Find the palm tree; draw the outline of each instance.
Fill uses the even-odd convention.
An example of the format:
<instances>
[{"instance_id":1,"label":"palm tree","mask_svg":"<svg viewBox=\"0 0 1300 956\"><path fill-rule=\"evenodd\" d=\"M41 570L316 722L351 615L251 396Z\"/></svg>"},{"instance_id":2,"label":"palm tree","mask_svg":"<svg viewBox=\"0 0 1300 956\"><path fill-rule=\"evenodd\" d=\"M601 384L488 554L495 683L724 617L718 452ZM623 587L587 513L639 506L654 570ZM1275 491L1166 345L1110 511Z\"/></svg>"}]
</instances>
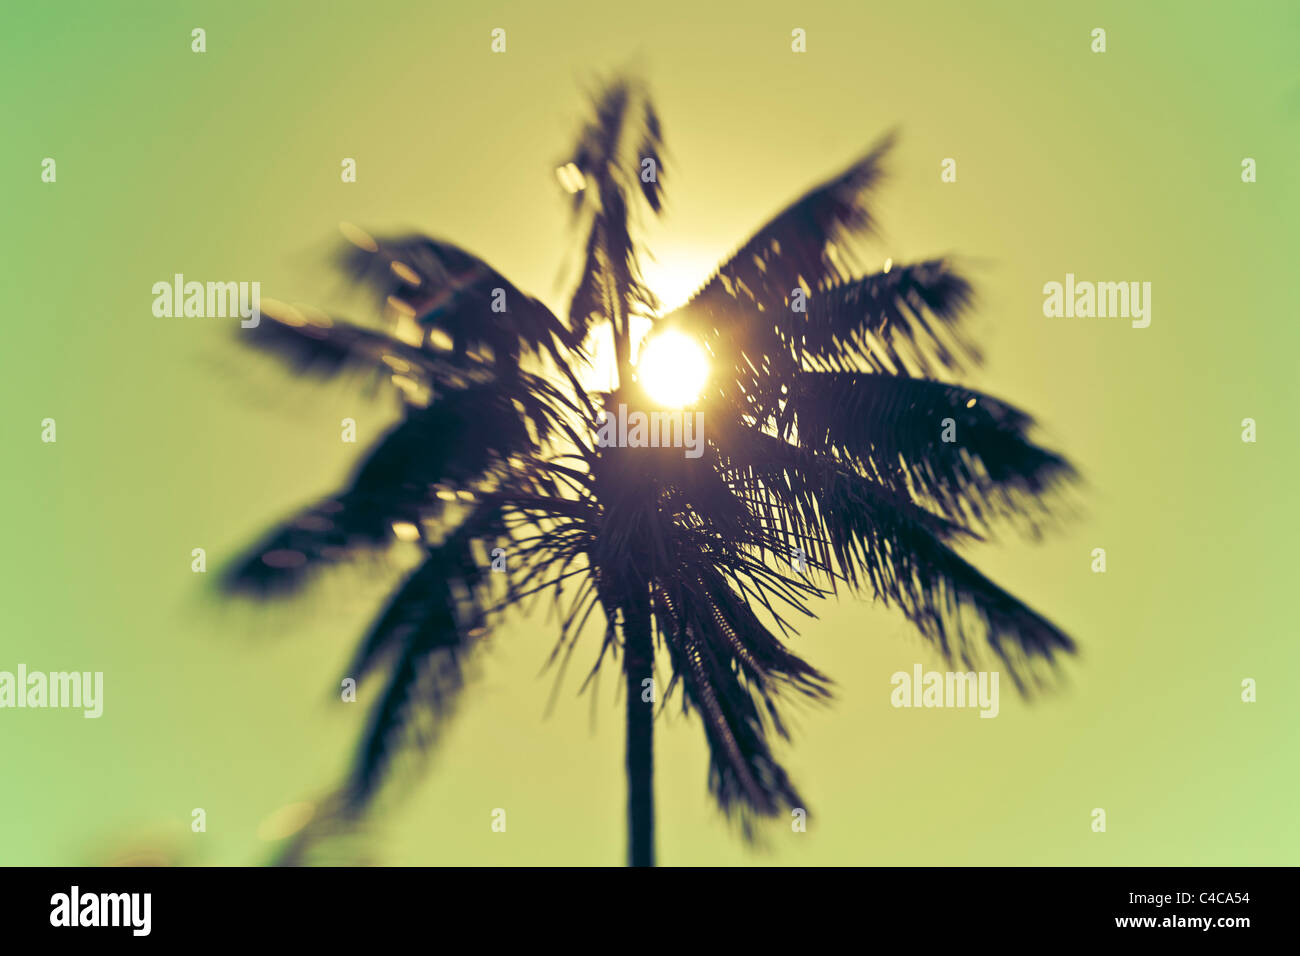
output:
<instances>
[{"instance_id":1,"label":"palm tree","mask_svg":"<svg viewBox=\"0 0 1300 956\"><path fill-rule=\"evenodd\" d=\"M387 671L353 768L337 797L346 816L363 814L400 750L430 740L461 690L465 657L505 612L533 594L549 593L564 610L551 660L566 662L595 611L606 623L592 676L608 657L621 657L626 693L629 863L654 864L653 716L679 694L684 711L699 713L710 750L709 787L722 809L751 837L755 820L805 805L772 751L773 735L787 736L781 704L789 695L825 699L829 680L787 648L792 615L812 616L811 603L847 586L896 606L947 659L969 668L992 657L1025 693L1074 645L1065 633L979 572L954 549L1005 522L1036 535L1048 517L1052 491L1075 474L1066 460L1030 441L1031 418L1004 402L945 381L980 361L961 321L971 302L971 286L942 257L865 275L852 266L854 241L874 228L867 202L892 141L889 137L758 229L685 305L664 314L641 276L637 223L662 209L663 140L660 122L642 85L619 79L599 93L574 149L558 169L581 237L581 269L566 323L467 250L425 235L375 239L353 227L343 264L387 305L386 327L366 327L278 307L247 337L306 371L330 375L357 368L390 378L402 398L402 420L375 445L344 488L278 527L227 572L226 588L266 597L297 589L316 570L418 535L424 560L397 589L362 641L347 674L360 682L381 668ZM671 330L707 351L712 373L690 410L702 414L707 439L698 458L671 447L605 447L593 439L604 414L618 407L657 410L633 360L633 319L651 320L650 341ZM609 393L588 395L581 385L590 334L612 329L617 380ZM661 693L654 685L656 660L666 660L672 677Z\"/></svg>"}]
</instances>

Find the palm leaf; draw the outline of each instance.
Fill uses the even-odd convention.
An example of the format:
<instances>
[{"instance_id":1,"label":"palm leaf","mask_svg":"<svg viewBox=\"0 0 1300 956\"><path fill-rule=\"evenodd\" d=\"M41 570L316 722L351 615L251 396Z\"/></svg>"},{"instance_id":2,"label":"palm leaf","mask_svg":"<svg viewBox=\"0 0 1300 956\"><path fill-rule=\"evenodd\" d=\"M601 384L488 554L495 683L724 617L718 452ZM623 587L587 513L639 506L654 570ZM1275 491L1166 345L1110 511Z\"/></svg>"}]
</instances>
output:
<instances>
[{"instance_id":1,"label":"palm leaf","mask_svg":"<svg viewBox=\"0 0 1300 956\"><path fill-rule=\"evenodd\" d=\"M487 631L489 605L489 569L475 557L475 544L491 546L505 533L498 508L480 507L439 547L429 549L424 563L407 577L360 646L348 673L360 684L384 656L394 657L385 687L372 710L345 793L348 805L355 812L373 798L396 754L412 745L425 750L450 712L464 684L463 658Z\"/></svg>"},{"instance_id":2,"label":"palm leaf","mask_svg":"<svg viewBox=\"0 0 1300 956\"><path fill-rule=\"evenodd\" d=\"M1021 520L1033 527L1034 511L1042 512L1047 494L1076 476L1066 459L1030 441L1028 434L1034 423L1027 414L1002 401L962 387L934 381L868 373L801 373L776 426L781 435L797 435L802 446L859 462L874 479L894 491L908 495L959 523L971 522L987 526L997 519Z\"/></svg>"},{"instance_id":3,"label":"palm leaf","mask_svg":"<svg viewBox=\"0 0 1300 956\"><path fill-rule=\"evenodd\" d=\"M262 595L296 589L318 568L350 559L363 552L386 548L394 539L393 523L402 522L420 527L441 517L447 504L437 491L472 488L491 472L501 469L512 456L531 453L537 443L551 435L558 415L548 385L525 388L515 397L496 383L447 392L428 408L407 407L406 417L379 440L343 490L282 524L248 551L222 578L226 590Z\"/></svg>"},{"instance_id":4,"label":"palm leaf","mask_svg":"<svg viewBox=\"0 0 1300 956\"><path fill-rule=\"evenodd\" d=\"M446 241L418 234L374 241L374 247L351 245L344 250L342 263L354 278L369 285L383 301L409 313L423 329L439 329L450 337L456 356L475 349L488 349L498 361L516 358L520 351L547 352L557 357L575 344L569 331L543 303L518 288L480 257Z\"/></svg>"},{"instance_id":5,"label":"palm leaf","mask_svg":"<svg viewBox=\"0 0 1300 956\"><path fill-rule=\"evenodd\" d=\"M866 201L872 189L881 180L883 160L895 140L891 133L837 175L803 195L758 229L715 273L689 301L665 317L665 321L685 327L703 339L759 312L785 308L793 289L803 286L810 291L833 279L843 278L843 272L826 250L833 244L842 245L853 236L869 232L875 224Z\"/></svg>"}]
</instances>

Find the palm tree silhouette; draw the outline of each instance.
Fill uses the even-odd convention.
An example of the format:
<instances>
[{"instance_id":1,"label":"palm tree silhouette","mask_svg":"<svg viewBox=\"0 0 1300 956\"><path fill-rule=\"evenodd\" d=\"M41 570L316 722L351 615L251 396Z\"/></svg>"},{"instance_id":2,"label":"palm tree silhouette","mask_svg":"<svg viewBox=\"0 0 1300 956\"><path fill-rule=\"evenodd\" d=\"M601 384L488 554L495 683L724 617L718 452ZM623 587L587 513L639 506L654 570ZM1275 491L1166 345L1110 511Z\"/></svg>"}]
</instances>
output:
<instances>
[{"instance_id":1,"label":"palm tree silhouette","mask_svg":"<svg viewBox=\"0 0 1300 956\"><path fill-rule=\"evenodd\" d=\"M298 588L313 571L418 534L424 556L372 625L346 674L358 680L387 671L353 768L337 797L347 816L363 814L399 751L430 740L462 686L464 659L504 611L534 594L549 593L564 610L552 661L567 661L586 622L599 609L607 625L592 675L608 657L621 657L626 695L629 863L654 864L653 717L679 690L683 708L701 718L711 754L708 784L719 805L751 836L754 822L805 805L772 751L772 735L787 736L780 705L785 696L826 698L830 682L786 647L791 615L812 616L810 603L848 586L896 606L949 660L970 668L991 656L1025 693L1074 645L1065 633L983 575L953 548L1005 522L1036 535L1050 515L1050 492L1075 475L1067 461L1029 440L1030 417L1008 404L936 378L960 374L981 360L961 325L972 291L948 260L939 258L864 275L853 267L852 241L873 231L867 201L892 137L763 224L684 306L664 314L642 277L635 222L662 209L663 138L659 119L642 85L619 79L600 91L572 153L559 168L581 236L581 271L565 323L469 251L423 235L378 240L352 227L343 265L389 306L385 327L364 327L280 306L242 335L311 374L363 369L389 377L402 395L403 418L369 452L346 487L276 529L226 572L226 588L268 598ZM698 459L671 447L603 447L593 439L602 415L618 406L655 410L633 361L633 320L649 318L652 338L671 329L709 352L712 374L692 410L703 414L706 442ZM604 326L612 330L617 381L610 393L588 395L581 384L589 335ZM655 661L666 659L672 676L662 693L654 686Z\"/></svg>"}]
</instances>

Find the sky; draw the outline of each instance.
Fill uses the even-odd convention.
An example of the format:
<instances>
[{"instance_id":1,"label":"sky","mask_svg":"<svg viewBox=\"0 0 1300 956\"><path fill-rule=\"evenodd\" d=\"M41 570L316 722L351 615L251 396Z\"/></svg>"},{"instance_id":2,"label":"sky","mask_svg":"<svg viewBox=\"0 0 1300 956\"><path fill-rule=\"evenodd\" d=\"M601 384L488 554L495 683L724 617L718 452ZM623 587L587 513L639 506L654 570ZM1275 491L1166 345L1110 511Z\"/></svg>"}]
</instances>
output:
<instances>
[{"instance_id":1,"label":"sky","mask_svg":"<svg viewBox=\"0 0 1300 956\"><path fill-rule=\"evenodd\" d=\"M319 797L348 765L365 707L342 704L335 690L353 644L414 552L330 576L302 600L274 608L226 603L214 596L212 573L277 519L332 490L398 413L393 401L348 384L293 381L271 360L242 347L229 320L153 316L151 286L172 276L260 282L263 294L359 319L365 307L327 265L342 220L378 234L416 228L471 249L559 312L577 249L554 170L576 134L589 90L617 71L634 70L649 83L666 131L666 215L645 227L648 283L669 303L685 296L763 220L896 127L901 137L875 211L883 227L868 266L953 254L979 293L972 323L988 362L965 383L1027 408L1087 477L1083 513L1039 544L1008 537L970 552L984 570L1067 629L1081 645L1057 692L1023 702L1004 681L1000 715L891 707L891 674L942 663L898 614L851 597L823 606L794 642L837 686L834 702L799 714L793 743L778 751L809 804L807 833L775 820L749 848L710 802L701 729L673 710L657 724L658 857L666 865L1279 864L1296 862L1300 651L1292 611L1296 501L1294 262L1300 105L1295 4L1250 2L1225 12L1182 3L1047 5L669 2L648 8L588 3L280 3L100 4L54 2L0 13L6 227L0 266L10 318L3 324L0 669L103 671L105 713L0 709L0 864L96 864L134 853L204 865L258 864L273 853L266 821L287 805ZM578 668L598 651L589 640L549 712L554 620L543 605L495 632L424 773L399 779L372 822L367 852L384 864L618 864L623 858L622 710L612 674L580 698ZM1043 285L1078 279L1151 282L1151 324L1043 316ZM361 446L340 443L339 421L355 418ZM340 182L341 159L356 159L357 182ZM192 549L205 548L210 572L192 572ZM506 29L506 53L491 53L492 29ZM191 51L192 29L206 30L206 53ZM57 421L57 442L40 441L44 419ZM807 52L791 51L793 29L806 30ZM1257 181L1242 182L1242 159L1256 160ZM508 812L506 833L490 829L495 808ZM1093 573L1093 549L1106 549L1107 572ZM940 181L946 158L956 159L957 182ZM1106 29L1106 52L1092 52L1094 28Z\"/></svg>"}]
</instances>

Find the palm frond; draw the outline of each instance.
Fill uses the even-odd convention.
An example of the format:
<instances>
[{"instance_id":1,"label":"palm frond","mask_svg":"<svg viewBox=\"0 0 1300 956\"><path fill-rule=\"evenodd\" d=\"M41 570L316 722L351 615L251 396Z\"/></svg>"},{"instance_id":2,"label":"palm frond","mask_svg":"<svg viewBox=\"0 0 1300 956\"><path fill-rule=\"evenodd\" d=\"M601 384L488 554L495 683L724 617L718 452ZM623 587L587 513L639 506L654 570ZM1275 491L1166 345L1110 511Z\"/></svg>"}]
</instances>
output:
<instances>
[{"instance_id":1,"label":"palm frond","mask_svg":"<svg viewBox=\"0 0 1300 956\"><path fill-rule=\"evenodd\" d=\"M328 378L349 373L369 373L376 378L403 375L431 384L461 385L489 380L495 373L491 367L479 362L451 362L448 355L441 355L412 345L389 332L368 328L346 321L313 314L305 314L296 309L270 306L256 327L241 331L240 343L264 350L281 358L296 372L305 376Z\"/></svg>"},{"instance_id":2,"label":"palm frond","mask_svg":"<svg viewBox=\"0 0 1300 956\"><path fill-rule=\"evenodd\" d=\"M865 367L882 373L933 376L937 371L959 372L980 363L980 351L961 331L958 320L972 300L971 286L945 259L935 259L913 264L893 266L890 270L847 281L832 283L813 291L808 300L806 314L784 310L778 314L783 320L779 335L782 344L797 351L816 369L842 371Z\"/></svg>"},{"instance_id":3,"label":"palm frond","mask_svg":"<svg viewBox=\"0 0 1300 956\"><path fill-rule=\"evenodd\" d=\"M639 181L642 194L647 204L655 214L662 212L664 190L662 182L664 174L663 158L664 146L662 127L658 116L652 104L648 100L645 104L644 125L637 154L643 164L647 159L653 163L654 176L648 180L644 174L644 164Z\"/></svg>"},{"instance_id":4,"label":"palm frond","mask_svg":"<svg viewBox=\"0 0 1300 956\"><path fill-rule=\"evenodd\" d=\"M558 356L575 345L571 333L543 303L518 288L480 257L444 240L419 234L375 240L373 245L348 245L342 255L344 267L355 279L370 286L383 302L409 313L422 329L439 329L451 339L453 354L460 355L472 350L488 350L497 362L516 361L521 349Z\"/></svg>"},{"instance_id":5,"label":"palm frond","mask_svg":"<svg viewBox=\"0 0 1300 956\"><path fill-rule=\"evenodd\" d=\"M473 489L491 473L504 469L512 457L531 454L538 443L550 437L560 415L555 403L563 397L551 386L526 377L521 390L506 390L496 382L448 392L427 408L408 407L405 418L377 442L343 491L291 518L255 545L222 576L226 590L261 596L297 589L319 568L388 546L395 539L394 524L400 522L420 526L440 519L446 507L446 495L456 498L456 490Z\"/></svg>"},{"instance_id":6,"label":"palm frond","mask_svg":"<svg viewBox=\"0 0 1300 956\"><path fill-rule=\"evenodd\" d=\"M752 427L740 425L714 434L721 451L723 478L784 544L777 556L787 564L800 548L812 574L822 574L832 590L841 579L856 587L867 569L860 559L855 517L863 512L897 511L902 527L917 528L945 543L975 537L974 532L916 504L904 493L890 489L839 459L790 442ZM905 539L885 541L886 553L897 553L909 547Z\"/></svg>"},{"instance_id":7,"label":"palm frond","mask_svg":"<svg viewBox=\"0 0 1300 956\"><path fill-rule=\"evenodd\" d=\"M839 174L804 194L757 230L715 273L689 301L663 318L668 322L682 326L706 341L714 334L726 334L727 328L758 313L785 308L794 289L802 287L809 292L828 281L845 277L828 248L842 245L853 236L869 232L875 224L866 199L882 177L884 158L894 143L894 136L890 133Z\"/></svg>"},{"instance_id":8,"label":"palm frond","mask_svg":"<svg viewBox=\"0 0 1300 956\"><path fill-rule=\"evenodd\" d=\"M757 508L764 509L787 530L792 545L806 548L811 566L834 559L834 569L856 588L866 584L883 604L899 606L926 638L934 642L947 658L969 664L980 659L985 649L1004 664L1021 689L1060 653L1072 652L1075 644L1063 631L983 575L953 549L952 544L975 537L968 529L911 501L903 491L889 488L840 460L750 429L728 434L723 446L730 450L728 477Z\"/></svg>"},{"instance_id":9,"label":"palm frond","mask_svg":"<svg viewBox=\"0 0 1300 956\"><path fill-rule=\"evenodd\" d=\"M1028 436L1034 422L1025 412L988 395L936 381L857 372L801 373L776 425L780 435L796 435L801 446L859 462L871 477L892 490L910 496L956 522L987 527L1001 519L1019 522L1032 532L1037 526L1034 519L1044 517L1049 493L1075 478L1074 469L1063 457L1034 443Z\"/></svg>"},{"instance_id":10,"label":"palm frond","mask_svg":"<svg viewBox=\"0 0 1300 956\"><path fill-rule=\"evenodd\" d=\"M417 749L426 749L451 711L464 683L463 661L477 640L487 633L491 567L480 562L474 551L498 541L505 533L500 512L494 507L479 508L440 546L429 548L425 562L407 577L360 646L348 672L360 684L385 656L393 658L387 681L372 711L344 794L350 811L357 812L374 797L396 754L414 744Z\"/></svg>"},{"instance_id":11,"label":"palm frond","mask_svg":"<svg viewBox=\"0 0 1300 956\"><path fill-rule=\"evenodd\" d=\"M775 758L768 740L769 725L784 735L769 678L782 672L800 682L806 694L825 695L821 674L781 648L761 661L757 655L771 653L780 643L751 614L727 616L739 603L699 601L688 592L699 589L679 588L680 596L675 601L663 591L658 594L659 626L673 667L674 681L682 686L684 711L695 710L701 717L710 749L709 788L723 812L737 814L746 837L752 837L754 817L774 816L786 809L805 806L785 770Z\"/></svg>"},{"instance_id":12,"label":"palm frond","mask_svg":"<svg viewBox=\"0 0 1300 956\"><path fill-rule=\"evenodd\" d=\"M571 300L569 318L575 341L580 342L596 320L612 321L622 329L630 314L651 315L658 311L659 302L644 281L630 230L634 197L639 194L653 213L662 211L661 169L664 144L660 119L639 84L620 79L606 86L593 100L593 115L584 125L568 163L576 168L584 186L574 194L574 216L585 213L587 234L579 283ZM644 159L654 160L656 177L647 181L640 173Z\"/></svg>"}]
</instances>

